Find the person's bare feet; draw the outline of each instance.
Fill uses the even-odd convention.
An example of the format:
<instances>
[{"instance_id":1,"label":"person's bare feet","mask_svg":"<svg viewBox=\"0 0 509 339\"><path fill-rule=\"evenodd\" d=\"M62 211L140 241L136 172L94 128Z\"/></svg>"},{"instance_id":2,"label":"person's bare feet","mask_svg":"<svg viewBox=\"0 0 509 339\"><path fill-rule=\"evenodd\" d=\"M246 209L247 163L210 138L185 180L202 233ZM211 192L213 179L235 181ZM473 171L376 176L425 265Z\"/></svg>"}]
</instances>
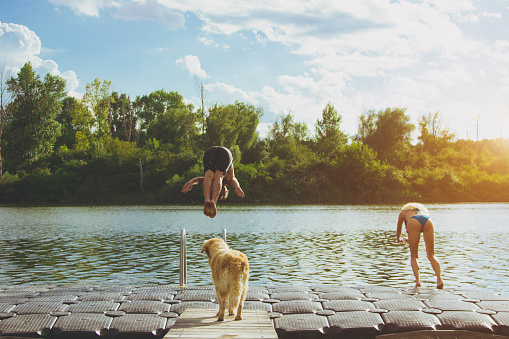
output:
<instances>
[{"instance_id":1,"label":"person's bare feet","mask_svg":"<svg viewBox=\"0 0 509 339\"><path fill-rule=\"evenodd\" d=\"M419 281L417 282L416 283L415 287L421 287L421 282Z\"/></svg>"},{"instance_id":2,"label":"person's bare feet","mask_svg":"<svg viewBox=\"0 0 509 339\"><path fill-rule=\"evenodd\" d=\"M444 284L442 280L441 282L438 282L436 288L438 289L442 289L444 288Z\"/></svg>"},{"instance_id":3,"label":"person's bare feet","mask_svg":"<svg viewBox=\"0 0 509 339\"><path fill-rule=\"evenodd\" d=\"M213 202L211 201L205 201L204 208L204 214L207 216L211 217L212 210Z\"/></svg>"},{"instance_id":4,"label":"person's bare feet","mask_svg":"<svg viewBox=\"0 0 509 339\"><path fill-rule=\"evenodd\" d=\"M216 204L212 201L208 202L210 203L209 210L210 214L208 215L212 218L213 218L217 215L217 211Z\"/></svg>"}]
</instances>

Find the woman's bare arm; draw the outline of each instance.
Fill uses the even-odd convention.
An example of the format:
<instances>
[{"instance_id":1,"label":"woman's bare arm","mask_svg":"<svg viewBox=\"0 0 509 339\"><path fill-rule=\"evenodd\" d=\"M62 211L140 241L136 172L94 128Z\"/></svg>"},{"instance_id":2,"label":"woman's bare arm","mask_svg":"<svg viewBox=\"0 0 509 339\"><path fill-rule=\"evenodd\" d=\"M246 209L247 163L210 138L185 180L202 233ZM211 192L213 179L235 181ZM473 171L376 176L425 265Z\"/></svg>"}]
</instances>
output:
<instances>
[{"instance_id":1,"label":"woman's bare arm","mask_svg":"<svg viewBox=\"0 0 509 339\"><path fill-rule=\"evenodd\" d=\"M404 219L404 216L403 211L399 214L397 226L397 231L396 235L397 239L397 242L403 242L402 238L401 240L402 227Z\"/></svg>"}]
</instances>

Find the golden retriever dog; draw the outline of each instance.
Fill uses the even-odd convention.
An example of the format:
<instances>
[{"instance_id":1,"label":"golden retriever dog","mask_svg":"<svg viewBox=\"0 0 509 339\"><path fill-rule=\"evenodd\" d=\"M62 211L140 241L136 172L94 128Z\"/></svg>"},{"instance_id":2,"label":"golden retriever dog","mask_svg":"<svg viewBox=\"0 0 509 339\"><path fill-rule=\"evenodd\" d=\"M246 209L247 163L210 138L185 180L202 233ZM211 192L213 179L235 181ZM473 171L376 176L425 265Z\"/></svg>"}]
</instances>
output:
<instances>
[{"instance_id":1,"label":"golden retriever dog","mask_svg":"<svg viewBox=\"0 0 509 339\"><path fill-rule=\"evenodd\" d=\"M212 276L219 304L218 320L223 322L227 299L229 315L234 315L235 308L237 308L237 312L235 320L242 320L242 312L243 304L247 294L249 274L249 265L247 257L240 251L230 249L228 245L221 239L217 238L213 238L205 241L201 251L206 253L209 259L209 265L212 272Z\"/></svg>"}]
</instances>

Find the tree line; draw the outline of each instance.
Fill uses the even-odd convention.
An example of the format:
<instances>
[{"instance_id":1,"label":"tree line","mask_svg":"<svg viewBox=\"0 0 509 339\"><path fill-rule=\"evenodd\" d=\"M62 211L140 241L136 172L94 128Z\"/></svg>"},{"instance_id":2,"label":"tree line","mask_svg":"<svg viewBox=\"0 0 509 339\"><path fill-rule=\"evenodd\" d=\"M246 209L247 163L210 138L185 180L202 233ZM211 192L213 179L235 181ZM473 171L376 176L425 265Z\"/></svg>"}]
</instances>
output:
<instances>
[{"instance_id":1,"label":"tree line","mask_svg":"<svg viewBox=\"0 0 509 339\"><path fill-rule=\"evenodd\" d=\"M431 202L490 201L509 201L509 141L504 139L475 141L458 139L440 123L440 112L424 113L416 126L411 121L404 108L393 107L382 110L368 110L359 117L357 134L349 136L341 130L342 117L331 102L324 107L312 133L309 126L296 120L291 112L281 116L273 123L267 136L262 139L256 130L264 111L248 103L218 104L208 107L186 104L178 92L160 90L134 98L112 90L112 82L97 79L86 85L86 92L81 99L66 96L64 79L50 74L40 77L29 62L14 76L6 74L4 66L0 70L0 203L105 204L143 204L199 202L203 200L201 190L196 189L184 195L180 191L184 183L192 177L203 175L202 160L204 150L213 145L227 146L232 151L237 176L246 194L245 200L232 195L227 200L237 202L339 204L395 203L410 200ZM416 128L419 135L417 143L413 145L411 135Z\"/></svg>"}]
</instances>

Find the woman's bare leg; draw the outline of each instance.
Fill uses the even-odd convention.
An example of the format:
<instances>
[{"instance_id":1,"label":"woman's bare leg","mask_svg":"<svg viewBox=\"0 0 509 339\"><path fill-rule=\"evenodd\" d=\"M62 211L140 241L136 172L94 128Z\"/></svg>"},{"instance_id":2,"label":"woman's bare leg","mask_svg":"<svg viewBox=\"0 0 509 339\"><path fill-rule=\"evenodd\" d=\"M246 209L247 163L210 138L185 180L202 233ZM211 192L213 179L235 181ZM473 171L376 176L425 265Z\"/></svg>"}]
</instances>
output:
<instances>
[{"instance_id":1,"label":"woman's bare leg","mask_svg":"<svg viewBox=\"0 0 509 339\"><path fill-rule=\"evenodd\" d=\"M419 244L420 238L420 232L418 229L414 229L414 227L408 227L411 225L408 225L407 228L408 237L408 241L410 249L411 259L411 265L415 278L416 283L416 287L421 287L420 275L420 271L418 251Z\"/></svg>"},{"instance_id":2,"label":"woman's bare leg","mask_svg":"<svg viewBox=\"0 0 509 339\"><path fill-rule=\"evenodd\" d=\"M442 278L441 271L441 266L439 261L436 257L434 249L435 240L434 235L434 227L432 222L428 221L424 228L423 235L424 240L426 248L427 256L435 273L437 277L437 289L443 289L444 285Z\"/></svg>"}]
</instances>

